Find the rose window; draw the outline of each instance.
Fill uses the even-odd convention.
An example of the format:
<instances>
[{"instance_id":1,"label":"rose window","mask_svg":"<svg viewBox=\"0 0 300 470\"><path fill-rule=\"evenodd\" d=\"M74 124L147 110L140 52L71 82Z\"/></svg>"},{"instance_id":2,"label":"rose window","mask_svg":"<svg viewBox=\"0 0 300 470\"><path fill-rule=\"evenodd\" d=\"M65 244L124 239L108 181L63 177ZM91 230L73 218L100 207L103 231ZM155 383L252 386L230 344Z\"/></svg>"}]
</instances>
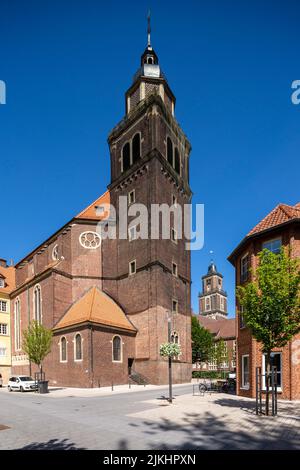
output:
<instances>
[{"instance_id":1,"label":"rose window","mask_svg":"<svg viewBox=\"0 0 300 470\"><path fill-rule=\"evenodd\" d=\"M99 234L96 232L84 232L80 235L79 239L80 243L84 248L91 249L95 249L99 247L101 243L101 239Z\"/></svg>"}]
</instances>

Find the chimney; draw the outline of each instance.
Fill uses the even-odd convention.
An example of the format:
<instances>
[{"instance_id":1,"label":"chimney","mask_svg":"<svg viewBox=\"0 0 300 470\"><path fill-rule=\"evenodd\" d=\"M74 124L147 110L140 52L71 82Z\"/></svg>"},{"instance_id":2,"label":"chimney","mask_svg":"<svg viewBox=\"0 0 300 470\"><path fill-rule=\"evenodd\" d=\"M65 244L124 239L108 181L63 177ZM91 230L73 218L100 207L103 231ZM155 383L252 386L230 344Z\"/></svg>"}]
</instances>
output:
<instances>
[{"instance_id":1,"label":"chimney","mask_svg":"<svg viewBox=\"0 0 300 470\"><path fill-rule=\"evenodd\" d=\"M7 266L7 260L0 258L0 266L6 268Z\"/></svg>"}]
</instances>

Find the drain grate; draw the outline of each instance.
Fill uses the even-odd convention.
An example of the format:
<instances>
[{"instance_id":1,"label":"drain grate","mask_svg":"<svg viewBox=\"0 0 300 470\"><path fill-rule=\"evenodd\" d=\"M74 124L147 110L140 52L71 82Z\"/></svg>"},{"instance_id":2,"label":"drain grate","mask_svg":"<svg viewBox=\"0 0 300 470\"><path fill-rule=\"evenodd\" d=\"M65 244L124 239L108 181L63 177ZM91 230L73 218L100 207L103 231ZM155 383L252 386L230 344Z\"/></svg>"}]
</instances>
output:
<instances>
[{"instance_id":1,"label":"drain grate","mask_svg":"<svg viewBox=\"0 0 300 470\"><path fill-rule=\"evenodd\" d=\"M8 429L10 429L10 427L0 424L0 431Z\"/></svg>"}]
</instances>

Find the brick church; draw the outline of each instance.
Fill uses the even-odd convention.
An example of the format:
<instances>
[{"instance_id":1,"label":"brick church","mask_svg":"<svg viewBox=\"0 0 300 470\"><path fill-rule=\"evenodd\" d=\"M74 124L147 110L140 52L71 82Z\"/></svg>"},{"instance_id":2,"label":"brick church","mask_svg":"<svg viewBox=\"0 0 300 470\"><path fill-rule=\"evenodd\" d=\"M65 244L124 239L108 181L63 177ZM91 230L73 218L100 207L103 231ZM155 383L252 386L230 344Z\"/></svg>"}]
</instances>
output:
<instances>
[{"instance_id":1,"label":"brick church","mask_svg":"<svg viewBox=\"0 0 300 470\"><path fill-rule=\"evenodd\" d=\"M138 226L130 229L129 239L101 239L96 227L108 215L100 208L109 203L116 207L116 218L109 217L108 224L119 226L119 196L126 196L129 206L135 202L144 204L150 210L151 204L185 205L191 201L191 191L189 185L189 157L191 146L175 118L175 98L159 65L158 58L151 45L149 33L148 45L141 58L141 63L132 84L125 94L126 115L108 135L111 163L111 179L106 192L16 264L16 287L12 294L12 374L34 374L36 366L30 364L22 348L22 332L33 318L54 331L51 352L45 360L43 366L50 385L81 387L94 387L128 383L129 376L140 377L152 384L164 384L168 381L167 361L159 355L160 344L168 341L168 317L172 319L172 340L180 344L182 353L173 363L173 378L176 383L191 381L191 353L190 252L185 249L185 239L177 238L173 227L169 239L143 239L139 237Z\"/></svg>"}]
</instances>

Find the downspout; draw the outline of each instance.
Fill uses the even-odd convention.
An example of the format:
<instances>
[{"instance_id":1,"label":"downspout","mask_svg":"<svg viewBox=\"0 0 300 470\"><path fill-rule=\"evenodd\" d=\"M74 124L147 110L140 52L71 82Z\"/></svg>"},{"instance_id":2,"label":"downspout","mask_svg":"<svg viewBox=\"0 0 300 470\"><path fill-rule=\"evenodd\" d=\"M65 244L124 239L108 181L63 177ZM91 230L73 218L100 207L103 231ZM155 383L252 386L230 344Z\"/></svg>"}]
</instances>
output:
<instances>
[{"instance_id":1,"label":"downspout","mask_svg":"<svg viewBox=\"0 0 300 470\"><path fill-rule=\"evenodd\" d=\"M90 380L92 388L94 387L94 371L93 364L94 366L93 353L93 327L94 326L90 325Z\"/></svg>"},{"instance_id":2,"label":"downspout","mask_svg":"<svg viewBox=\"0 0 300 470\"><path fill-rule=\"evenodd\" d=\"M30 300L29 287L27 287L27 304L28 320L28 326L30 323ZM30 359L29 361L29 375L31 378L32 370L32 365Z\"/></svg>"}]
</instances>

